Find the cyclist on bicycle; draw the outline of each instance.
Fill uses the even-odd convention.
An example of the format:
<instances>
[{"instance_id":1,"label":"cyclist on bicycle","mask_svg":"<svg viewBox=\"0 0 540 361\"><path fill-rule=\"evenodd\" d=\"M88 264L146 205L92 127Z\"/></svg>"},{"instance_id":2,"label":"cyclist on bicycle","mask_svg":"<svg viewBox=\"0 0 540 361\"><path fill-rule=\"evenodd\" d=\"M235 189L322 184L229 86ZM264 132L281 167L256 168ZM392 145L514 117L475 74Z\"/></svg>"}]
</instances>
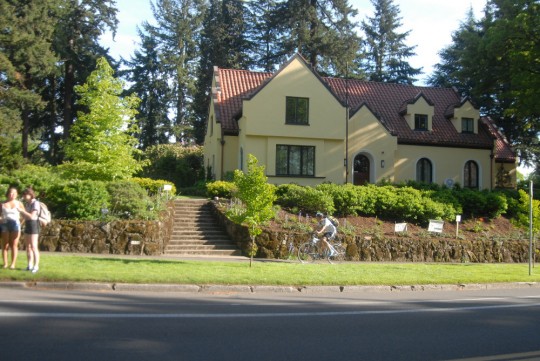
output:
<instances>
[{"instance_id":1,"label":"cyclist on bicycle","mask_svg":"<svg viewBox=\"0 0 540 361\"><path fill-rule=\"evenodd\" d=\"M330 252L330 256L333 256L336 252L329 242L334 239L337 233L337 230L333 223L321 212L317 212L316 217L319 223L318 224L319 229L315 232L319 235L323 235L321 239Z\"/></svg>"}]
</instances>

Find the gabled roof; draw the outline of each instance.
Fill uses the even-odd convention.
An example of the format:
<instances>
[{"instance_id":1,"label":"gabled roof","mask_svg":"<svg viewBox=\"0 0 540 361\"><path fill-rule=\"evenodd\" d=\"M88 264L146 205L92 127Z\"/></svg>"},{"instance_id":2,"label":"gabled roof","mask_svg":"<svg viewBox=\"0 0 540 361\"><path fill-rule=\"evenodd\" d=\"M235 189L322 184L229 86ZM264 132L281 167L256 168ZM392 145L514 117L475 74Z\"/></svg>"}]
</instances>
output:
<instances>
[{"instance_id":1,"label":"gabled roof","mask_svg":"<svg viewBox=\"0 0 540 361\"><path fill-rule=\"evenodd\" d=\"M391 134L397 135L399 144L457 147L484 149L493 149L494 141L496 145L495 160L513 162L517 158L502 134L495 127L492 120L483 118L478 127L478 134L459 133L448 118L453 109L462 105L464 101L454 89L448 88L425 87L401 84L372 82L364 80L321 77L315 72L314 73L328 89L330 94L334 96L344 105L348 103L353 116L363 106L367 106ZM277 74L218 68L215 71L217 91L215 93L216 120L221 123L225 134L236 135L239 131L237 121L242 111L242 100L251 98ZM402 114L404 107L417 101L422 96L427 103L434 106L434 113L432 131L416 131L410 128Z\"/></svg>"},{"instance_id":2,"label":"gabled roof","mask_svg":"<svg viewBox=\"0 0 540 361\"><path fill-rule=\"evenodd\" d=\"M217 68L214 72L216 87L214 94L214 101L216 113L216 121L220 123L225 134L238 134L238 128L237 119L242 109L242 100L250 97L264 82L273 75L270 73L262 73L243 70L237 70Z\"/></svg>"},{"instance_id":3,"label":"gabled roof","mask_svg":"<svg viewBox=\"0 0 540 361\"><path fill-rule=\"evenodd\" d=\"M497 127L491 118L487 117L483 117L481 120L481 124L492 136L495 140L495 149L494 151L495 159L500 162L511 163L516 163L516 156L510 145L507 140L501 132Z\"/></svg>"}]
</instances>

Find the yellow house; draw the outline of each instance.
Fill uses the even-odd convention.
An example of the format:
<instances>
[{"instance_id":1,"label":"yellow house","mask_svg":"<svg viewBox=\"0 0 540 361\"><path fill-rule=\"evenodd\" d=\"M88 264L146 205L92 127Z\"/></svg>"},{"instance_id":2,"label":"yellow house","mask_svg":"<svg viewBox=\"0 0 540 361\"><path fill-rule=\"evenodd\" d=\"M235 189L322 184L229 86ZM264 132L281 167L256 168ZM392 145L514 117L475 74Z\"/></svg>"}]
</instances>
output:
<instances>
[{"instance_id":1,"label":"yellow house","mask_svg":"<svg viewBox=\"0 0 540 361\"><path fill-rule=\"evenodd\" d=\"M213 178L220 180L236 169L246 170L247 154L253 154L265 168L269 182L276 184L293 183L304 185L315 185L323 182L363 184L386 180L393 182L413 180L450 186L457 183L465 187L481 189L512 188L516 186L516 155L490 118L481 117L479 111L468 99L464 99L453 89L370 82L360 80L322 77L297 53L275 73L267 73L215 68L212 86L212 96L205 138L204 157L205 165Z\"/></svg>"}]
</instances>

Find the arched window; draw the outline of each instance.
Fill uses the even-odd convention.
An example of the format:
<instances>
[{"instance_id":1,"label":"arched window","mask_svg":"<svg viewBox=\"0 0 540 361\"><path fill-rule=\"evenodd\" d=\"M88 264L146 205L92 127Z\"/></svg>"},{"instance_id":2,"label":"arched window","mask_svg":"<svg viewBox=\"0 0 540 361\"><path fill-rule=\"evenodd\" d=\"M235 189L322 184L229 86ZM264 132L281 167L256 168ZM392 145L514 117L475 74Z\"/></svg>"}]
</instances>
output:
<instances>
[{"instance_id":1,"label":"arched window","mask_svg":"<svg viewBox=\"0 0 540 361\"><path fill-rule=\"evenodd\" d=\"M464 183L464 187L478 189L479 187L478 174L479 176L478 165L476 162L472 161L467 161L464 167L464 175L463 179Z\"/></svg>"},{"instance_id":2,"label":"arched window","mask_svg":"<svg viewBox=\"0 0 540 361\"><path fill-rule=\"evenodd\" d=\"M427 184L432 183L433 178L432 175L432 164L430 160L426 158L422 158L417 162L416 169L416 179L418 182L429 183Z\"/></svg>"}]
</instances>

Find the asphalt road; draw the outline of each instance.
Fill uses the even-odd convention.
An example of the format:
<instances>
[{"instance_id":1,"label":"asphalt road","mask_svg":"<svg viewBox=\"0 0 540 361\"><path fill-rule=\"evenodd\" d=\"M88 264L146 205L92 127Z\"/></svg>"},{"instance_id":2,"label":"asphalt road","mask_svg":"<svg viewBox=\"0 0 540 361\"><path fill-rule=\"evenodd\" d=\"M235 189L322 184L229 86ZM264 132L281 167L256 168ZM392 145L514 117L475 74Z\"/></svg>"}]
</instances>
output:
<instances>
[{"instance_id":1,"label":"asphalt road","mask_svg":"<svg viewBox=\"0 0 540 361\"><path fill-rule=\"evenodd\" d=\"M192 292L99 292L59 291L13 288L0 288L0 360L236 360L477 360L540 360L540 288L479 291L451 291L326 293L302 294L216 292L203 294Z\"/></svg>"}]
</instances>

